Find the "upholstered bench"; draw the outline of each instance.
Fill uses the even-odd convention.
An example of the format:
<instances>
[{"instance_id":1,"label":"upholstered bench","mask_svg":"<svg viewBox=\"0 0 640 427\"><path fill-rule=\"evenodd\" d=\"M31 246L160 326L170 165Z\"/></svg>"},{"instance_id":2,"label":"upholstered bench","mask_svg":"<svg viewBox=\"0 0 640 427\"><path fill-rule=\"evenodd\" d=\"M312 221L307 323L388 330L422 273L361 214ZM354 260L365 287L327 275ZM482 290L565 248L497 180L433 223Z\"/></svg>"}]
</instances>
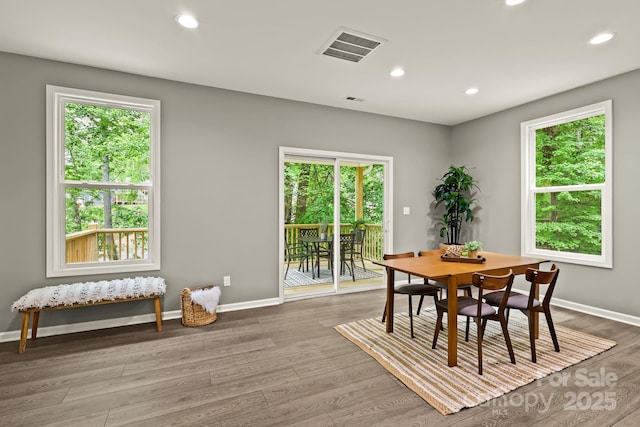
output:
<instances>
[{"instance_id":1,"label":"upholstered bench","mask_svg":"<svg viewBox=\"0 0 640 427\"><path fill-rule=\"evenodd\" d=\"M150 299L154 299L157 331L162 332L162 318L160 298L166 291L165 279L158 277L138 277L105 281L64 284L33 289L12 304L11 310L21 312L22 316L19 354L25 353L30 315L33 312L32 331L31 340L36 339L40 311L96 305Z\"/></svg>"}]
</instances>

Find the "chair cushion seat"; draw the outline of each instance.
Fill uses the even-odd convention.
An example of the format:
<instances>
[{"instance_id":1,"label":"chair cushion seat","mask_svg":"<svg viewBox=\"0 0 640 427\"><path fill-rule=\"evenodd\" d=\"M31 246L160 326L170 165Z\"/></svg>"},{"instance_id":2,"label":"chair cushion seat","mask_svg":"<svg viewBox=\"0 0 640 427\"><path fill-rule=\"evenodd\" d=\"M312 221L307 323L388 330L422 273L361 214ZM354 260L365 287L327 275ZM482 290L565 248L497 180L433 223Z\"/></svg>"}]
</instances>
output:
<instances>
[{"instance_id":1,"label":"chair cushion seat","mask_svg":"<svg viewBox=\"0 0 640 427\"><path fill-rule=\"evenodd\" d=\"M433 286L437 287L441 289L447 290L448 286L448 284L444 282L430 281L428 282ZM458 284L458 289L471 289L473 285L470 283L467 283L463 284Z\"/></svg>"},{"instance_id":2,"label":"chair cushion seat","mask_svg":"<svg viewBox=\"0 0 640 427\"><path fill-rule=\"evenodd\" d=\"M407 284L405 285L401 285L395 288L394 292L399 294L416 295L433 295L439 292L439 289L431 285L425 284Z\"/></svg>"},{"instance_id":3,"label":"chair cushion seat","mask_svg":"<svg viewBox=\"0 0 640 427\"><path fill-rule=\"evenodd\" d=\"M468 297L458 297L458 314L466 316L475 317L477 316L477 308L478 300L474 298ZM481 309L481 317L492 315L497 313L494 307L488 304L483 302ZM445 299L438 302L437 305L446 309L449 300Z\"/></svg>"},{"instance_id":4,"label":"chair cushion seat","mask_svg":"<svg viewBox=\"0 0 640 427\"><path fill-rule=\"evenodd\" d=\"M506 307L511 308L525 310L528 306L528 295L521 294L516 292L511 292L508 299ZM492 305L497 306L499 305L502 299L505 292L503 291L498 291L483 295L486 302ZM540 306L540 302L536 299L533 299L533 306L535 307Z\"/></svg>"}]
</instances>

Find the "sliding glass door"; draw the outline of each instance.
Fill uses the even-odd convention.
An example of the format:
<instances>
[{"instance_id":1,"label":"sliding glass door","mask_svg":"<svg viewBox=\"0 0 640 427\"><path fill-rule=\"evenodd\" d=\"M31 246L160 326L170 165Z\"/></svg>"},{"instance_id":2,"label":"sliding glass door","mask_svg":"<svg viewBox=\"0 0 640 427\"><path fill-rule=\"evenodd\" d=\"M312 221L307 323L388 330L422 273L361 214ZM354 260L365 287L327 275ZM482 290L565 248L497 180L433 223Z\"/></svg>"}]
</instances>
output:
<instances>
[{"instance_id":1,"label":"sliding glass door","mask_svg":"<svg viewBox=\"0 0 640 427\"><path fill-rule=\"evenodd\" d=\"M299 298L319 294L359 291L383 286L383 271L373 261L380 260L388 239L391 219L388 208L391 196L389 178L393 159L386 157L361 155L281 147L280 152L280 184L281 264L281 299Z\"/></svg>"}]
</instances>

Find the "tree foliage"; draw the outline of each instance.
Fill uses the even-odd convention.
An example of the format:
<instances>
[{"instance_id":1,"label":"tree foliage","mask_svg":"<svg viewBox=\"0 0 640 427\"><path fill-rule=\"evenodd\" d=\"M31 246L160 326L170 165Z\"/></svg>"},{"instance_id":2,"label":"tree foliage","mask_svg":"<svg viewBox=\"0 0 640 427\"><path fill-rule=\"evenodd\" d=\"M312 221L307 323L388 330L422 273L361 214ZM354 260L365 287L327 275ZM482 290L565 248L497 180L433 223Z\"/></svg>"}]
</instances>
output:
<instances>
[{"instance_id":1,"label":"tree foliage","mask_svg":"<svg viewBox=\"0 0 640 427\"><path fill-rule=\"evenodd\" d=\"M285 224L313 224L325 222L329 223L333 221L334 203L334 168L333 164L286 161L284 175L285 209ZM363 178L363 189L364 197L363 216L366 223L382 224L383 214L383 165L373 165L366 168ZM341 208L340 217L342 223L353 223L356 219L356 167L348 166L340 166L340 202Z\"/></svg>"},{"instance_id":2,"label":"tree foliage","mask_svg":"<svg viewBox=\"0 0 640 427\"><path fill-rule=\"evenodd\" d=\"M73 103L68 103L65 107L65 180L78 182L123 183L143 183L150 180L150 120L149 113L132 110ZM148 227L146 196L137 190L101 189L88 187L66 187L66 233L86 230L88 222L97 222L101 228L119 228Z\"/></svg>"},{"instance_id":3,"label":"tree foliage","mask_svg":"<svg viewBox=\"0 0 640 427\"><path fill-rule=\"evenodd\" d=\"M600 184L605 181L605 129L604 114L536 130L536 187ZM601 254L602 245L601 226L601 192L597 190L584 190L580 191L565 191L539 192L536 197L536 244L538 248L587 254Z\"/></svg>"}]
</instances>

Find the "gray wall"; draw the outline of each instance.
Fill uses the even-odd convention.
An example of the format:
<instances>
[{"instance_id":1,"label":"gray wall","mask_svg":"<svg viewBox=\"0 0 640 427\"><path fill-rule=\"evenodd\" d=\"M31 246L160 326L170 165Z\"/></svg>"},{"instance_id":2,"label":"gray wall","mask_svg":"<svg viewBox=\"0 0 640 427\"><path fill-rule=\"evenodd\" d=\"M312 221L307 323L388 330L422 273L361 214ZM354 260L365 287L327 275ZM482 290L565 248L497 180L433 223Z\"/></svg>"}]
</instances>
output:
<instances>
[{"instance_id":1,"label":"gray wall","mask_svg":"<svg viewBox=\"0 0 640 427\"><path fill-rule=\"evenodd\" d=\"M637 217L638 180L635 173L640 157L639 124L640 116L640 69L587 86L456 126L452 130L452 157L458 163L471 166L482 190L477 198L482 209L473 225L479 239L485 244L485 249L498 252L519 253L520 247L520 122L610 99L613 99L613 233L614 269L607 269L561 263L560 284L554 296L577 303L634 316L640 316L640 308L637 303L640 293L634 272L635 244L640 236L634 222Z\"/></svg>"},{"instance_id":2,"label":"gray wall","mask_svg":"<svg viewBox=\"0 0 640 427\"><path fill-rule=\"evenodd\" d=\"M148 273L165 277L168 285L163 311L179 310L179 292L184 287L221 282L223 275L232 275L232 286L223 290L222 305L278 297L278 146L287 146L392 156L394 160L394 183L395 251L417 250L427 247L429 224L427 214L433 186L449 164L451 156L451 131L449 127L186 84L4 53L0 53L0 220L2 228L0 251L0 332L19 330L19 314L10 312L10 305L30 289L46 285L133 276L133 274L45 279L45 85L49 84L157 99L162 103L162 271ZM60 311L42 316L41 325L45 326L151 313L148 301ZM411 216L402 216L402 206L411 206Z\"/></svg>"}]
</instances>

